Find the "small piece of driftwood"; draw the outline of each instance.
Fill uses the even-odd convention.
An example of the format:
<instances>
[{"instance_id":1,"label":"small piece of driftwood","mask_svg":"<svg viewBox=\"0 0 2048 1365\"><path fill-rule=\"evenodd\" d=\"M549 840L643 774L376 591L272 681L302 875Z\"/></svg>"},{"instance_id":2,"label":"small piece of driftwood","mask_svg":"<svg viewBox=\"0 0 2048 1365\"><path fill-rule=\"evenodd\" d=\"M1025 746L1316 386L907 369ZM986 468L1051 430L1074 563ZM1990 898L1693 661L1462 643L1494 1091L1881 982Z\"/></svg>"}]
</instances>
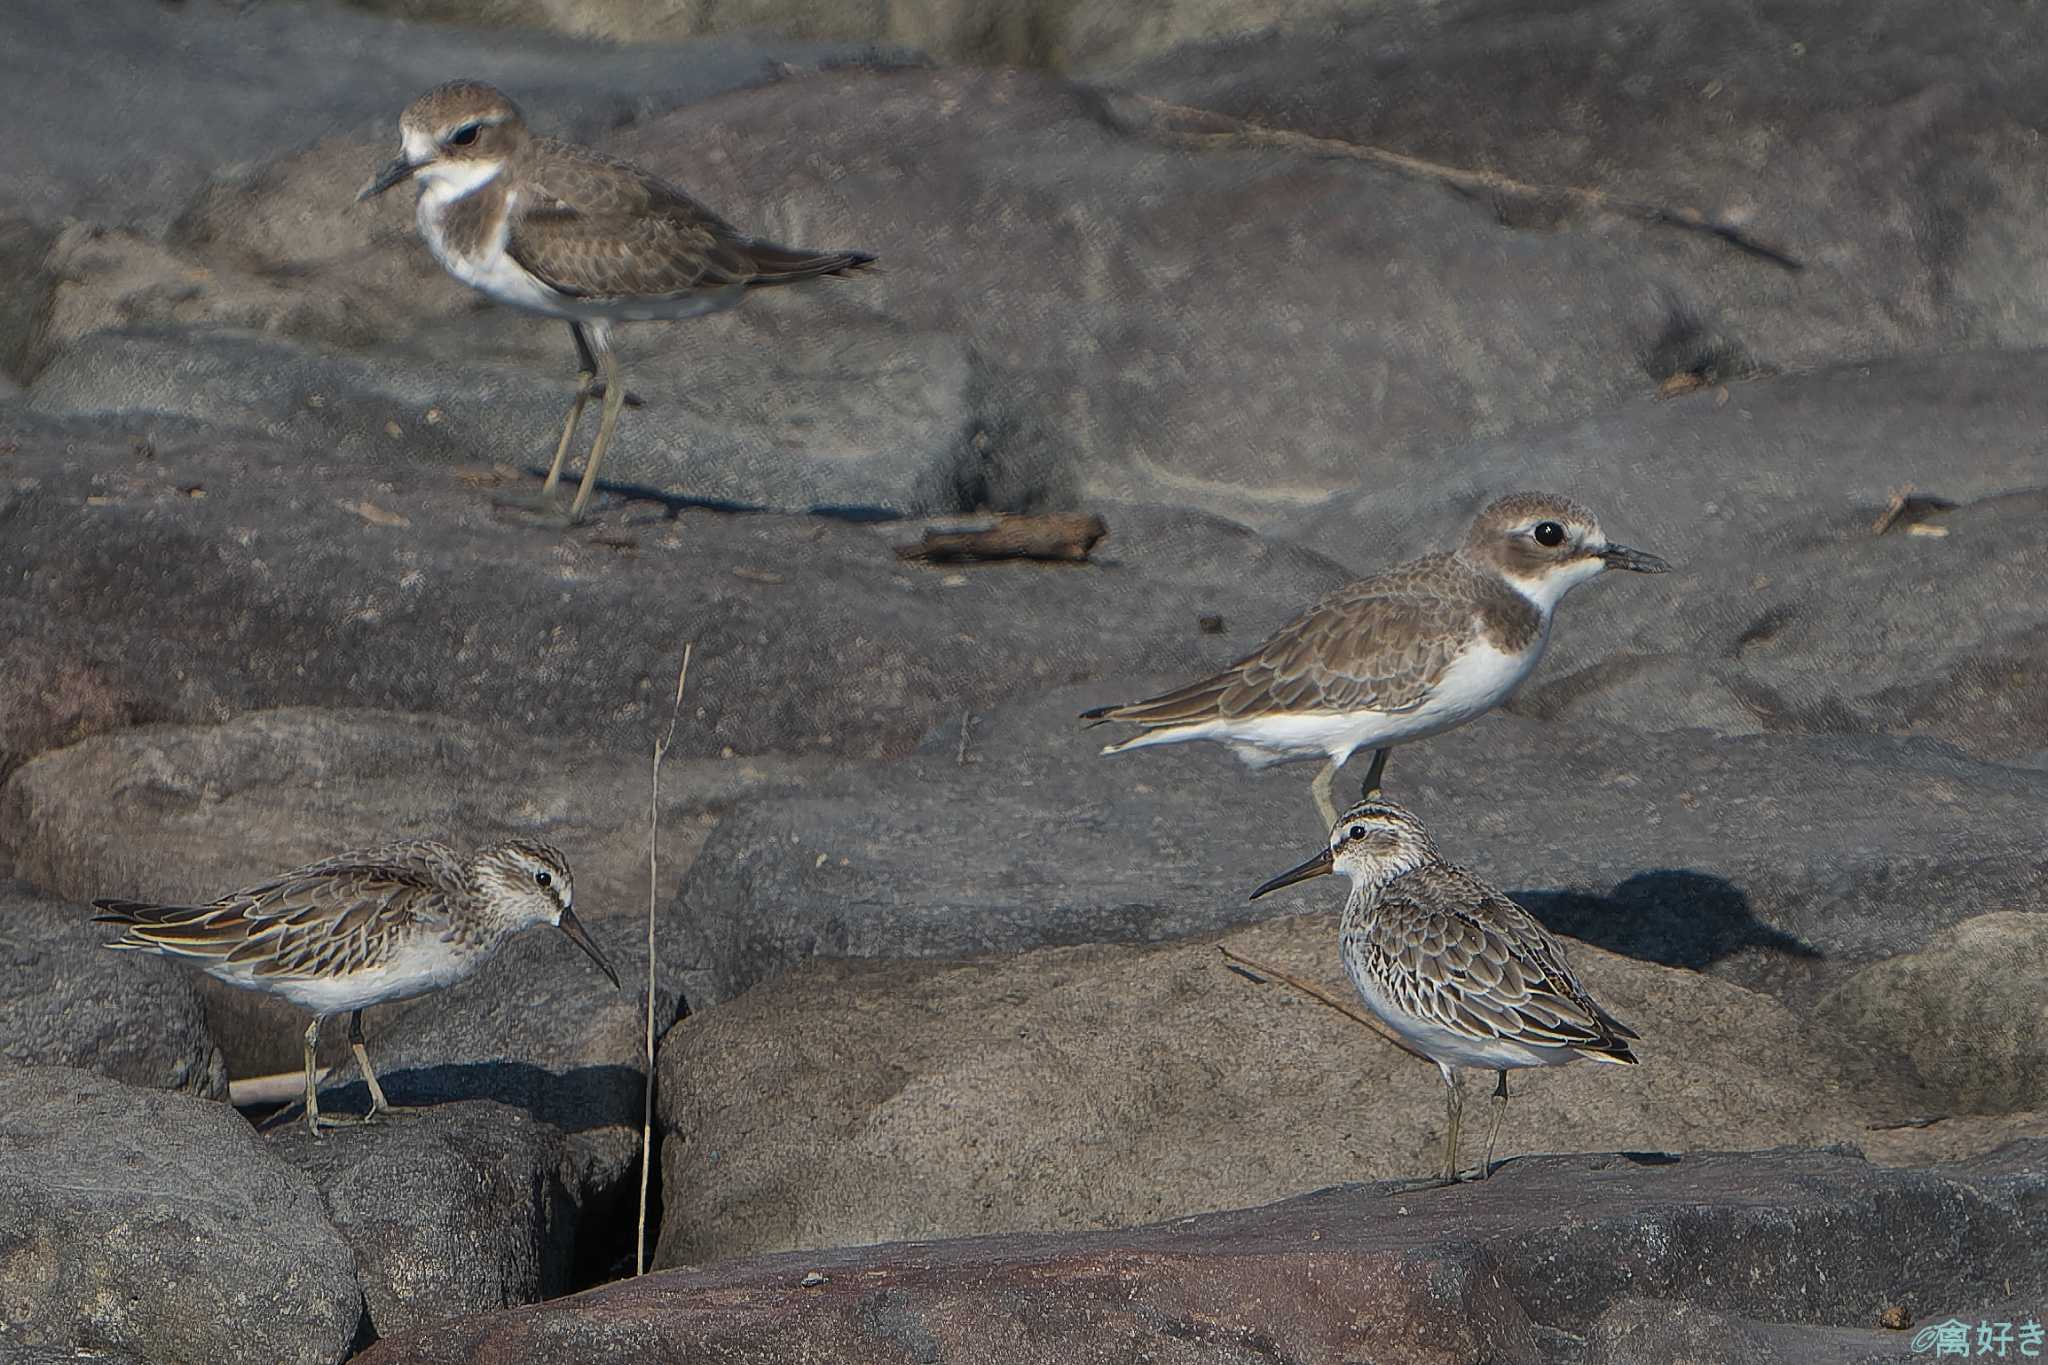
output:
<instances>
[{"instance_id":1,"label":"small piece of driftwood","mask_svg":"<svg viewBox=\"0 0 2048 1365\"><path fill-rule=\"evenodd\" d=\"M1332 1009L1372 1032L1402 1051L1421 1060L1434 1063L1432 1059L1394 1034L1380 1021L1312 984L1269 965L1251 959L1222 944L1217 944L1218 952L1237 970L1254 978L1266 978L1276 981Z\"/></svg>"},{"instance_id":2,"label":"small piece of driftwood","mask_svg":"<svg viewBox=\"0 0 2048 1365\"><path fill-rule=\"evenodd\" d=\"M1109 534L1107 525L1099 515L1076 513L999 516L989 525L966 530L927 530L921 543L896 547L899 559L926 563L961 563L1022 559L1065 562L1086 562L1094 546Z\"/></svg>"},{"instance_id":3,"label":"small piece of driftwood","mask_svg":"<svg viewBox=\"0 0 2048 1365\"><path fill-rule=\"evenodd\" d=\"M289 1072L229 1080L229 1103L239 1108L263 1108L302 1100L305 1092L304 1070L294 1070ZM332 1067L316 1068L316 1084L330 1074Z\"/></svg>"}]
</instances>

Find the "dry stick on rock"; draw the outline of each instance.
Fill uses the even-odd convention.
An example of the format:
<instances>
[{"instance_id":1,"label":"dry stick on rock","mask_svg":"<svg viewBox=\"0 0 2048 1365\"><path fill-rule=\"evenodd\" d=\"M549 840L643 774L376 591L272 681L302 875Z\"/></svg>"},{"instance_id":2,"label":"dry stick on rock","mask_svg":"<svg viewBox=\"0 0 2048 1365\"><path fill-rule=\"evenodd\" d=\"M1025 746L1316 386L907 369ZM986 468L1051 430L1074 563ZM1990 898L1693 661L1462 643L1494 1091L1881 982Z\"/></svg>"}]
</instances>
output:
<instances>
[{"instance_id":1,"label":"dry stick on rock","mask_svg":"<svg viewBox=\"0 0 2048 1365\"><path fill-rule=\"evenodd\" d=\"M1443 164L1378 147L1276 128L1143 95L1097 91L1105 119L1119 129L1197 150L1263 147L1365 162L1413 178L1428 180L1476 197L1571 205L1630 218L1648 224L1709 235L1789 271L1803 270L1803 262L1785 250L1733 224L1708 218L1698 212L1622 197L1596 188L1534 184L1493 172Z\"/></svg>"},{"instance_id":2,"label":"dry stick on rock","mask_svg":"<svg viewBox=\"0 0 2048 1365\"><path fill-rule=\"evenodd\" d=\"M1098 515L1077 513L1056 513L1036 515L1001 515L989 526L953 531L927 530L921 543L896 547L900 559L930 563L954 563L1022 559L1074 562L1086 561L1095 545L1109 533L1105 521Z\"/></svg>"},{"instance_id":3,"label":"dry stick on rock","mask_svg":"<svg viewBox=\"0 0 2048 1365\"><path fill-rule=\"evenodd\" d=\"M685 643L671 714L665 733L655 742L651 767L649 856L650 894L647 928L648 969L645 1023L645 1050L646 1072L643 1091L642 1168L639 1193L635 1267L636 1276L646 1274L646 1239L652 1151L651 1136L652 1107L656 1070L655 1044L656 936L656 913L658 893L658 868L659 774L677 723L694 642Z\"/></svg>"},{"instance_id":4,"label":"dry stick on rock","mask_svg":"<svg viewBox=\"0 0 2048 1365\"><path fill-rule=\"evenodd\" d=\"M1380 1021L1317 987L1278 969L1243 956L1225 945L1217 944L1218 951L1227 960L1253 975L1271 978L1313 999L1372 1031L1384 1040L1410 1055L1434 1065L1434 1060L1410 1045L1387 1029Z\"/></svg>"}]
</instances>

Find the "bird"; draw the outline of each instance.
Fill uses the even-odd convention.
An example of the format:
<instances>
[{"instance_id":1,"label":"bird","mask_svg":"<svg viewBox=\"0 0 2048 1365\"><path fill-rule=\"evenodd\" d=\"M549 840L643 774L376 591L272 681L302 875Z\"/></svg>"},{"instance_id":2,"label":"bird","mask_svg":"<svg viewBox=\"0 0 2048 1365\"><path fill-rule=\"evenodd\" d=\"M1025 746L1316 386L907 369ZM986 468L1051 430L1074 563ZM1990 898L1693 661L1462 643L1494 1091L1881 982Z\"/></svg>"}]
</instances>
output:
<instances>
[{"instance_id":1,"label":"bird","mask_svg":"<svg viewBox=\"0 0 2048 1365\"><path fill-rule=\"evenodd\" d=\"M445 844L426 840L397 841L335 855L200 904L165 904L108 898L94 900L95 921L121 926L121 936L104 946L203 962L206 974L232 985L281 997L313 1016L304 1034L305 1119L314 1139L327 1127L372 1122L381 1114L410 1112L389 1103L367 1055L361 1012L372 1005L411 998L469 977L523 928L554 925L584 950L617 988L620 979L572 911L572 877L565 855L548 844L516 837L487 846L466 859ZM323 1022L344 1011L350 1014L349 1041L370 1093L370 1110L360 1117L321 1114L316 1090L315 1053Z\"/></svg>"},{"instance_id":2,"label":"bird","mask_svg":"<svg viewBox=\"0 0 2048 1365\"><path fill-rule=\"evenodd\" d=\"M1251 899L1336 871L1352 884L1340 921L1340 953L1347 974L1368 1009L1391 1028L1404 1048L1437 1065L1446 1087L1447 1126L1440 1178L1445 1185L1457 1181L1457 1149L1464 1098L1457 1067L1485 1067L1499 1073L1492 1099L1494 1114L1479 1179L1488 1178L1508 1098L1508 1070L1566 1064L1582 1058L1622 1065L1638 1064L1630 1043L1641 1037L1595 1002L1571 969L1564 946L1520 905L1470 871L1446 863L1422 822L1402 805L1372 796L1344 810L1333 823L1326 846L1311 858L1257 887Z\"/></svg>"},{"instance_id":3,"label":"bird","mask_svg":"<svg viewBox=\"0 0 2048 1365\"><path fill-rule=\"evenodd\" d=\"M579 356L579 379L541 495L552 500L585 405L602 395L600 426L567 520L581 520L627 395L612 343L612 324L622 321L691 318L733 307L752 289L859 271L874 263L874 254L858 250L814 250L779 245L744 234L682 190L627 161L531 132L519 108L502 92L480 81L460 80L440 85L415 99L400 115L401 153L359 189L358 204L409 180L417 182L416 222L431 253L452 276L498 302L568 322Z\"/></svg>"},{"instance_id":4,"label":"bird","mask_svg":"<svg viewBox=\"0 0 2048 1365\"><path fill-rule=\"evenodd\" d=\"M1221 741L1253 768L1318 757L1327 760L1311 789L1325 826L1338 814L1331 790L1341 766L1362 747L1375 751L1363 794L1379 791L1391 747L1443 733L1504 704L1534 669L1546 648L1557 603L1576 585L1608 570L1663 574L1671 566L1660 557L1607 540L1593 512L1570 498L1546 493L1518 493L1498 498L1478 514L1457 550L1426 555L1333 591L1243 657L1207 677L1148 699L1090 709L1081 720L1136 723L1140 733L1102 748L1104 754L1195 740Z\"/></svg>"}]
</instances>

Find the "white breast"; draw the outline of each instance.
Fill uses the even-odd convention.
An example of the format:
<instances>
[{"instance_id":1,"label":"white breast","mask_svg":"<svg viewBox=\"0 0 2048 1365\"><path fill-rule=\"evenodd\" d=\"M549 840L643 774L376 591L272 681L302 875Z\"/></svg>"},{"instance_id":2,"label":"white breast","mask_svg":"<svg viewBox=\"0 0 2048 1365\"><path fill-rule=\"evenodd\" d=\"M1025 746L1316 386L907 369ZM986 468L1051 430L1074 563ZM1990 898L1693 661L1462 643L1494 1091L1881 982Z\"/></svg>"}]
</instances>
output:
<instances>
[{"instance_id":1,"label":"white breast","mask_svg":"<svg viewBox=\"0 0 2048 1365\"><path fill-rule=\"evenodd\" d=\"M416 206L416 220L422 236L435 258L452 276L499 302L554 316L564 316L567 301L516 264L506 251L512 212L517 211L516 196L508 197L506 213L481 246L464 255L451 247L445 228L446 211L458 200L483 187L498 173L495 165L469 169L487 172L481 175L437 176L424 184Z\"/></svg>"}]
</instances>

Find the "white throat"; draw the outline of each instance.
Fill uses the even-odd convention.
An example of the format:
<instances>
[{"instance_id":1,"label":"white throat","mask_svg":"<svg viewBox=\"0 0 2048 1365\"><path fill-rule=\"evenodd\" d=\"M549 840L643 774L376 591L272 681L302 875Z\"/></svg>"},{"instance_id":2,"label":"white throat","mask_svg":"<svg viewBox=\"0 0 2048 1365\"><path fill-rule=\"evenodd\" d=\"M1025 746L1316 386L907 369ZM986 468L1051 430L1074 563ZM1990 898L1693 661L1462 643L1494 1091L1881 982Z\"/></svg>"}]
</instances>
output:
<instances>
[{"instance_id":1,"label":"white throat","mask_svg":"<svg viewBox=\"0 0 2048 1365\"><path fill-rule=\"evenodd\" d=\"M1502 578L1515 590L1532 603L1547 621L1558 603L1572 588L1604 571L1607 563L1596 555L1575 560L1537 576L1522 576L1504 572Z\"/></svg>"},{"instance_id":2,"label":"white throat","mask_svg":"<svg viewBox=\"0 0 2048 1365\"><path fill-rule=\"evenodd\" d=\"M422 182L421 197L424 204L435 209L444 207L481 189L499 176L504 168L503 160L452 162L435 161L423 166L415 175Z\"/></svg>"}]
</instances>

